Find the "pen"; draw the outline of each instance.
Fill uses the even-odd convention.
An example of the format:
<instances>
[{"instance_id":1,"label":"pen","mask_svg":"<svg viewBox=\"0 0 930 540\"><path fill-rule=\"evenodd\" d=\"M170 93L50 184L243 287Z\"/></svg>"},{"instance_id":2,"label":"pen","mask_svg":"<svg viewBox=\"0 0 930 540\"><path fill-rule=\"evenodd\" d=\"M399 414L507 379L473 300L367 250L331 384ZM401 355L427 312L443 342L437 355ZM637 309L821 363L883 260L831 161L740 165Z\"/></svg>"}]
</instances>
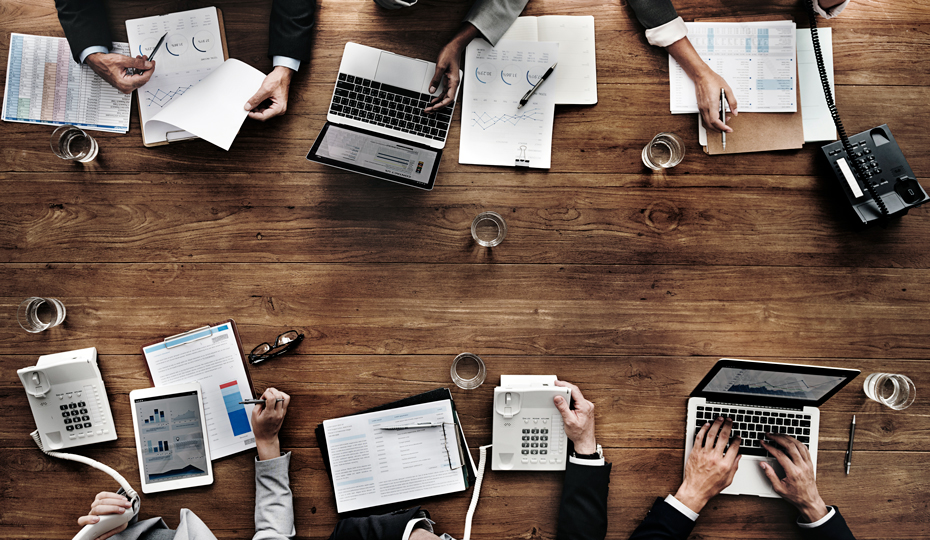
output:
<instances>
[{"instance_id":1,"label":"pen","mask_svg":"<svg viewBox=\"0 0 930 540\"><path fill-rule=\"evenodd\" d=\"M726 119L725 112L726 114L725 100L726 102L725 92L724 88L721 88L720 107L720 112L721 122L726 125ZM726 132L721 130L722 140L722 149L725 150L726 148Z\"/></svg>"},{"instance_id":2,"label":"pen","mask_svg":"<svg viewBox=\"0 0 930 540\"><path fill-rule=\"evenodd\" d=\"M248 405L265 405L267 401L259 399L249 399L239 402L239 404ZM277 398L275 402L282 402L285 400L282 398Z\"/></svg>"},{"instance_id":3,"label":"pen","mask_svg":"<svg viewBox=\"0 0 930 540\"><path fill-rule=\"evenodd\" d=\"M404 425L399 425L381 426L380 429L385 430L395 430L412 429L423 428L436 427L440 427L444 424L441 422L423 422L425 423L420 423Z\"/></svg>"},{"instance_id":4,"label":"pen","mask_svg":"<svg viewBox=\"0 0 930 540\"><path fill-rule=\"evenodd\" d=\"M160 48L167 36L167 31L159 40L153 49L151 54L148 58L149 61L152 61ZM133 68L130 68L127 70L129 75L132 75L144 73L145 70L137 70Z\"/></svg>"},{"instance_id":5,"label":"pen","mask_svg":"<svg viewBox=\"0 0 930 540\"><path fill-rule=\"evenodd\" d=\"M848 446L845 457L845 472L848 476L850 469L852 452L853 448L854 437L856 424L856 416L854 415L851 422L849 436Z\"/></svg>"},{"instance_id":6,"label":"pen","mask_svg":"<svg viewBox=\"0 0 930 540\"><path fill-rule=\"evenodd\" d=\"M526 104L529 99L540 85L549 77L557 66L557 62L548 69L540 79L521 99L517 108L519 109Z\"/></svg>"}]
</instances>

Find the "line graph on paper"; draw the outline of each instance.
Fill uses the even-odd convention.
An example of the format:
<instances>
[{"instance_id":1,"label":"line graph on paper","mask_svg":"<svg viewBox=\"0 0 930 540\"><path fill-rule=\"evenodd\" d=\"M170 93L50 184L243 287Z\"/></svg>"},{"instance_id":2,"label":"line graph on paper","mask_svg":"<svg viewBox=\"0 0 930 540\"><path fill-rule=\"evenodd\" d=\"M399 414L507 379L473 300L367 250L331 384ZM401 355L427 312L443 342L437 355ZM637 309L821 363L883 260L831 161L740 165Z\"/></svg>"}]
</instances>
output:
<instances>
[{"instance_id":1,"label":"line graph on paper","mask_svg":"<svg viewBox=\"0 0 930 540\"><path fill-rule=\"evenodd\" d=\"M155 89L155 93L146 89L144 98L146 99L148 106L157 106L162 108L169 103L170 103L173 98L179 95L183 95L187 91L194 85L183 86L172 90L166 91L160 88Z\"/></svg>"},{"instance_id":2,"label":"line graph on paper","mask_svg":"<svg viewBox=\"0 0 930 540\"><path fill-rule=\"evenodd\" d=\"M518 114L504 114L493 116L485 112L480 113L472 111L472 127L477 127L483 130L487 130L501 123L516 127L521 121L526 122L545 122L545 115L541 109L537 108Z\"/></svg>"}]
</instances>

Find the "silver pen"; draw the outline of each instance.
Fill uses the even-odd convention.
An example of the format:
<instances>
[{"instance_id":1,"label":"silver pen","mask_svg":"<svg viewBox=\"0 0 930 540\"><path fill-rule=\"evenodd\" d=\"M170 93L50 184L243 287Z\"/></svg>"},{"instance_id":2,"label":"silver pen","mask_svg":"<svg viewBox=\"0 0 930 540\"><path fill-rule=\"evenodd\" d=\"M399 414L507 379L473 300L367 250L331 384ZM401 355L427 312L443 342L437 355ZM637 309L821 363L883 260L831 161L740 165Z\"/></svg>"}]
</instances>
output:
<instances>
[{"instance_id":1,"label":"silver pen","mask_svg":"<svg viewBox=\"0 0 930 540\"><path fill-rule=\"evenodd\" d=\"M424 422L422 423L397 425L381 426L380 429L385 430L394 430L415 429L422 428L441 427L443 424L443 422Z\"/></svg>"},{"instance_id":2,"label":"silver pen","mask_svg":"<svg viewBox=\"0 0 930 540\"><path fill-rule=\"evenodd\" d=\"M721 88L720 105L720 116L721 121L725 126L726 122L726 107L725 103L726 101L725 92L724 88ZM726 132L721 130L722 140L722 149L725 150L726 148Z\"/></svg>"},{"instance_id":3,"label":"silver pen","mask_svg":"<svg viewBox=\"0 0 930 540\"><path fill-rule=\"evenodd\" d=\"M151 56L148 57L148 61L152 61L154 58L160 47L164 42L167 36L167 31L159 40L156 44L152 51ZM134 68L127 68L127 75L134 75L144 73L145 70L137 70Z\"/></svg>"},{"instance_id":4,"label":"silver pen","mask_svg":"<svg viewBox=\"0 0 930 540\"><path fill-rule=\"evenodd\" d=\"M853 446L856 423L856 416L854 415L851 422L849 434L848 446L845 457L845 472L847 476L850 471L851 461Z\"/></svg>"},{"instance_id":5,"label":"silver pen","mask_svg":"<svg viewBox=\"0 0 930 540\"><path fill-rule=\"evenodd\" d=\"M538 87L542 85L553 72L557 65L557 62L548 69L540 79L520 100L517 108L519 109L526 104Z\"/></svg>"}]
</instances>

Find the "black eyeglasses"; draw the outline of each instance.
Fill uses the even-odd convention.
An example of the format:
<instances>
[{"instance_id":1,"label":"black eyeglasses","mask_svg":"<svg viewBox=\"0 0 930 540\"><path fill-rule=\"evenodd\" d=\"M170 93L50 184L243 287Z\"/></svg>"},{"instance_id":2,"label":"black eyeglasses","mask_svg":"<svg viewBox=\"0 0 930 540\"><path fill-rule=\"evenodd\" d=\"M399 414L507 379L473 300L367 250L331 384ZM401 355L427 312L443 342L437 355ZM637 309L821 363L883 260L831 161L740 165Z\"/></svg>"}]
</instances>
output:
<instances>
[{"instance_id":1,"label":"black eyeglasses","mask_svg":"<svg viewBox=\"0 0 930 540\"><path fill-rule=\"evenodd\" d=\"M297 346L303 340L304 335L299 333L295 330L291 330L280 335L276 339L274 345L270 345L266 342L259 345L252 350L249 355L249 362L253 365L279 356L288 352Z\"/></svg>"}]
</instances>

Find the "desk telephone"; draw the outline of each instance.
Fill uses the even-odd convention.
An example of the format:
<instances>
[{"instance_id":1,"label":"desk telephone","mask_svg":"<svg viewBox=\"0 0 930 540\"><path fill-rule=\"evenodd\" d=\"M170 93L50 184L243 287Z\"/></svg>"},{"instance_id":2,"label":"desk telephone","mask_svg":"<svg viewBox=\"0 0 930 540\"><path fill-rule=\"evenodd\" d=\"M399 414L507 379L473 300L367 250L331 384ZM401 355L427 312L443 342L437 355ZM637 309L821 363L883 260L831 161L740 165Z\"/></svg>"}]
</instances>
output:
<instances>
[{"instance_id":1,"label":"desk telephone","mask_svg":"<svg viewBox=\"0 0 930 540\"><path fill-rule=\"evenodd\" d=\"M558 394L571 401L570 389L554 386L556 376L512 375L501 375L501 382L494 392L492 444L492 470L506 470L557 471L565 469L567 458L567 439L561 414L554 404L553 399Z\"/></svg>"},{"instance_id":2,"label":"desk telephone","mask_svg":"<svg viewBox=\"0 0 930 540\"><path fill-rule=\"evenodd\" d=\"M97 351L94 347L73 351L41 356L35 366L19 369L17 373L25 389L43 447L51 451L118 439L101 374L97 362Z\"/></svg>"},{"instance_id":3,"label":"desk telephone","mask_svg":"<svg viewBox=\"0 0 930 540\"><path fill-rule=\"evenodd\" d=\"M832 95L822 55L813 5L814 0L807 0L807 9L810 22L812 43L826 100L841 140L822 147L822 151L860 223L866 225L876 222L886 222L888 218L904 216L910 208L919 206L928 200L928 195L920 185L886 124L852 136L847 136Z\"/></svg>"}]
</instances>

